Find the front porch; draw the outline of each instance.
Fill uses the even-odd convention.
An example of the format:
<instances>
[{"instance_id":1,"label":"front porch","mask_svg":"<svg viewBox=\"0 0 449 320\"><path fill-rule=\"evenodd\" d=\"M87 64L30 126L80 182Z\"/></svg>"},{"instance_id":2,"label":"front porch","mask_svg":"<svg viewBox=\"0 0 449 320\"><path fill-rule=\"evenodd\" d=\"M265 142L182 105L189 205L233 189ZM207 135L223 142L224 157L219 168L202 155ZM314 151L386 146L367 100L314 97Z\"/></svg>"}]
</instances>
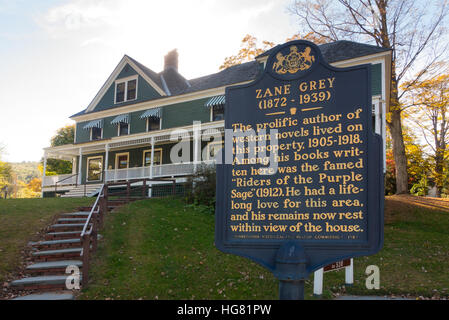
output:
<instances>
[{"instance_id":1,"label":"front porch","mask_svg":"<svg viewBox=\"0 0 449 320\"><path fill-rule=\"evenodd\" d=\"M177 128L176 132L170 131L162 131L123 137L119 137L76 145L75 144L45 149L44 164L44 173L46 168L46 159L53 158L72 161L72 173L54 176L44 176L42 182L43 196L63 195L76 196L88 196L93 194L105 183L143 179L170 178L175 179L177 184L182 184L186 182L188 176L192 175L199 165L210 165L214 163L213 157L216 153L217 147L222 145L223 123L210 124L191 126L183 128ZM181 153L186 153L181 162L171 153L173 146L179 148L178 141L185 142L188 147L183 149ZM164 181L153 181L152 184L164 184Z\"/></svg>"}]
</instances>

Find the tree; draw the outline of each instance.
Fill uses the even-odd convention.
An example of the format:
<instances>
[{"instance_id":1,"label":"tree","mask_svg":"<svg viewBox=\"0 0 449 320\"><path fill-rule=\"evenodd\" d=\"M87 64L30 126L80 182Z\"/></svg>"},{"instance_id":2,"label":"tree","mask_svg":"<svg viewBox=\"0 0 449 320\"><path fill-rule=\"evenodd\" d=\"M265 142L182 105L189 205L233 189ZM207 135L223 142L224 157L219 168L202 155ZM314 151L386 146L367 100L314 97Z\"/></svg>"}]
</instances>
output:
<instances>
[{"instance_id":1,"label":"tree","mask_svg":"<svg viewBox=\"0 0 449 320\"><path fill-rule=\"evenodd\" d=\"M34 178L27 184L27 188L34 192L39 193L41 192L41 186L42 182L40 178Z\"/></svg>"},{"instance_id":2,"label":"tree","mask_svg":"<svg viewBox=\"0 0 449 320\"><path fill-rule=\"evenodd\" d=\"M241 48L237 54L229 57L226 57L225 60L219 69L222 70L230 67L236 65L246 62L254 60L254 58L263 53L274 46L274 43L267 41L262 41L263 47L261 48L258 47L257 38L251 35L247 34L241 41Z\"/></svg>"},{"instance_id":3,"label":"tree","mask_svg":"<svg viewBox=\"0 0 449 320\"><path fill-rule=\"evenodd\" d=\"M9 187L12 181L13 170L10 164L6 162L1 161L2 157L3 154L4 156L5 151L5 147L2 145L0 145L0 198L3 197L4 191L3 191L5 187Z\"/></svg>"},{"instance_id":4,"label":"tree","mask_svg":"<svg viewBox=\"0 0 449 320\"><path fill-rule=\"evenodd\" d=\"M260 48L256 37L248 34L242 39L241 44L241 48L237 54L229 57L226 57L224 62L219 69L222 70L230 67L236 65L240 64L254 60L257 56L274 47L274 43L267 41L262 41L262 46ZM327 39L313 33L314 32L310 32L303 36L296 34L291 37L286 39L286 41L298 40L302 39L311 41L315 43L320 44L327 42Z\"/></svg>"},{"instance_id":5,"label":"tree","mask_svg":"<svg viewBox=\"0 0 449 320\"><path fill-rule=\"evenodd\" d=\"M74 137L75 125L67 125L57 130L56 134L51 138L51 147L54 147L74 143ZM69 174L72 172L72 162L68 161L56 159L47 159L46 175L50 175ZM43 160L42 158L41 163L43 167Z\"/></svg>"},{"instance_id":6,"label":"tree","mask_svg":"<svg viewBox=\"0 0 449 320\"><path fill-rule=\"evenodd\" d=\"M444 25L448 9L447 0L424 1L420 2L404 0L391 1L385 0L319 0L315 1L301 0L296 0L290 11L299 18L300 25L304 27L304 31L310 31L330 41L346 39L354 41L369 42L392 50L392 61L390 97L390 113L387 119L387 124L392 136L393 152L396 168L396 185L398 194L408 192L407 162L402 129L402 108L401 99L409 87L403 87L399 93L399 85L405 78L412 83L420 80L424 73L411 78L411 74L418 63L424 66L424 70L438 60L445 51L448 44L444 41L440 41L444 33Z\"/></svg>"},{"instance_id":7,"label":"tree","mask_svg":"<svg viewBox=\"0 0 449 320\"><path fill-rule=\"evenodd\" d=\"M444 174L446 161L449 154L449 78L449 74L441 74L421 81L405 82L401 85L408 88L408 94L407 96L409 104L406 111L416 126L421 129L422 136L431 150L431 157L433 161L433 177L437 190L437 197L440 197L444 186Z\"/></svg>"},{"instance_id":8,"label":"tree","mask_svg":"<svg viewBox=\"0 0 449 320\"><path fill-rule=\"evenodd\" d=\"M54 135L51 139L51 147L54 147L69 144L73 144L74 142L74 137L75 125L67 125L57 130L56 135Z\"/></svg>"}]
</instances>

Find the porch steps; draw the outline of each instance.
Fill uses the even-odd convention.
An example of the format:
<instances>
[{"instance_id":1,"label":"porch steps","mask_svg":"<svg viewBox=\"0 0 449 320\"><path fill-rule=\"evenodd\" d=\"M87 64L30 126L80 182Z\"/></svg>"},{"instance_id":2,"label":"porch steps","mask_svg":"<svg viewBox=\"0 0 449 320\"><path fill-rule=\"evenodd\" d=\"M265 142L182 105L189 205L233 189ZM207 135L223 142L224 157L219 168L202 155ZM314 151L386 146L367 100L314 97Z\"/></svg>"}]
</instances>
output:
<instances>
[{"instance_id":1,"label":"porch steps","mask_svg":"<svg viewBox=\"0 0 449 320\"><path fill-rule=\"evenodd\" d=\"M17 280L15 280L10 283L11 288L18 290L37 290L42 289L46 290L50 289L55 290L66 290L66 280L69 275L46 275L44 276L28 277ZM82 277L80 274L80 278Z\"/></svg>"},{"instance_id":2,"label":"porch steps","mask_svg":"<svg viewBox=\"0 0 449 320\"><path fill-rule=\"evenodd\" d=\"M87 219L87 215L86 217L78 218L59 218L57 221L58 224L64 224L81 223L85 223Z\"/></svg>"},{"instance_id":3,"label":"porch steps","mask_svg":"<svg viewBox=\"0 0 449 320\"><path fill-rule=\"evenodd\" d=\"M55 261L69 259L78 258L80 257L82 252L82 248L68 248L66 249L48 250L33 252L32 255L34 261L38 262L42 262Z\"/></svg>"},{"instance_id":4,"label":"porch steps","mask_svg":"<svg viewBox=\"0 0 449 320\"><path fill-rule=\"evenodd\" d=\"M62 219L63 218L87 218L90 212L91 211L80 211L78 212L68 213L64 213L60 215Z\"/></svg>"},{"instance_id":5,"label":"porch steps","mask_svg":"<svg viewBox=\"0 0 449 320\"><path fill-rule=\"evenodd\" d=\"M44 236L42 241L28 243L33 249L32 256L26 260L31 262L24 270L25 277L10 282L8 287L15 300L67 300L74 299L74 293L66 289L66 281L71 274L66 273L67 267L72 265L80 269L80 283L82 279L83 264L82 260L82 242L80 238L81 233L90 212L91 208L87 207L79 208L77 212L66 213L60 214L55 224L49 226L48 231ZM119 205L124 203L116 203Z\"/></svg>"},{"instance_id":6,"label":"porch steps","mask_svg":"<svg viewBox=\"0 0 449 320\"><path fill-rule=\"evenodd\" d=\"M41 275L64 275L68 266L75 266L81 269L83 264L81 260L58 260L60 261L41 262L37 262L30 265L26 267L26 272L32 275L40 274Z\"/></svg>"},{"instance_id":7,"label":"porch steps","mask_svg":"<svg viewBox=\"0 0 449 320\"><path fill-rule=\"evenodd\" d=\"M57 232L68 231L80 231L83 229L84 225L84 223L64 223L62 224L54 224L50 226L50 230L53 231Z\"/></svg>"},{"instance_id":8,"label":"porch steps","mask_svg":"<svg viewBox=\"0 0 449 320\"><path fill-rule=\"evenodd\" d=\"M44 236L45 240L57 240L68 239L78 237L80 237L81 233L81 230L76 230L78 231L72 231L54 232L50 232L48 233Z\"/></svg>"},{"instance_id":9,"label":"porch steps","mask_svg":"<svg viewBox=\"0 0 449 320\"><path fill-rule=\"evenodd\" d=\"M15 298L11 300L21 300L19 301L26 300L55 300L53 301L60 300L73 300L74 298L74 294L69 291L65 291L67 292L54 292L50 293L32 294Z\"/></svg>"},{"instance_id":10,"label":"porch steps","mask_svg":"<svg viewBox=\"0 0 449 320\"><path fill-rule=\"evenodd\" d=\"M35 242L30 243L31 246L35 249L43 250L44 249L64 249L68 248L79 247L81 244L81 239L79 238L73 238L71 239L66 239L50 240Z\"/></svg>"},{"instance_id":11,"label":"porch steps","mask_svg":"<svg viewBox=\"0 0 449 320\"><path fill-rule=\"evenodd\" d=\"M64 194L60 196L62 197L82 197L87 196L85 197L90 197L96 193L98 192L102 185L103 184L91 184L84 186L85 185L80 185L71 189L67 192Z\"/></svg>"},{"instance_id":12,"label":"porch steps","mask_svg":"<svg viewBox=\"0 0 449 320\"><path fill-rule=\"evenodd\" d=\"M41 241L28 243L34 250L31 254L31 261L24 271L25 277L8 283L10 288L16 295L20 295L13 300L67 300L74 299L74 294L66 289L66 280L69 275L66 272L68 266L74 266L80 269L80 278L82 278L82 243L80 237L81 231L89 214L89 211L80 211L85 209L80 207L79 211L60 214L56 224L51 225Z\"/></svg>"}]
</instances>

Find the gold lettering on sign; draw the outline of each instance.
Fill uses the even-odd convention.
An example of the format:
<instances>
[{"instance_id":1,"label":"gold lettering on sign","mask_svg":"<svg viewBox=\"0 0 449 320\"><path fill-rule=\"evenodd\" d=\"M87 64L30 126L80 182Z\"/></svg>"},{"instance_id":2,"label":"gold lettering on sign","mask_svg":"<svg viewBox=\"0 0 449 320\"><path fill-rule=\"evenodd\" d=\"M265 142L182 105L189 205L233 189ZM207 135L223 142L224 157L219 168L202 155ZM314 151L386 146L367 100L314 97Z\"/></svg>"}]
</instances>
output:
<instances>
[{"instance_id":1,"label":"gold lettering on sign","mask_svg":"<svg viewBox=\"0 0 449 320\"><path fill-rule=\"evenodd\" d=\"M298 52L298 48L295 46L290 46L290 52L287 56L283 56L281 52L276 55L277 61L273 65L273 69L276 73L280 74L284 74L288 73L293 74L299 71L299 70L303 71L309 69L315 61L315 57L311 53L311 48L307 46L303 52Z\"/></svg>"}]
</instances>

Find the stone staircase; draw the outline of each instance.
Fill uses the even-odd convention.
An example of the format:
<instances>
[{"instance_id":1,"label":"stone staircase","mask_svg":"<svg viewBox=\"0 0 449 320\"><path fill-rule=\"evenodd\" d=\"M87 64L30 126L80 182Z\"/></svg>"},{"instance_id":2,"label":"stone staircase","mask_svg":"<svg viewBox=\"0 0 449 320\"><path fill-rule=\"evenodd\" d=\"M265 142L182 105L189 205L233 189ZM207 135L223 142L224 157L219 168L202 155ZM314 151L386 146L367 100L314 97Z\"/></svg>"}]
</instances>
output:
<instances>
[{"instance_id":1,"label":"stone staircase","mask_svg":"<svg viewBox=\"0 0 449 320\"><path fill-rule=\"evenodd\" d=\"M13 281L9 284L10 288L19 296L13 300L67 300L74 299L73 292L66 288L66 283L67 277L71 275L66 273L67 266L74 266L80 269L80 284L82 277L82 246L80 236L83 227L89 214L89 211L80 211L78 212L61 214L56 223L50 226L42 241L29 243L33 250L31 257L32 263L27 266L25 270L26 277Z\"/></svg>"},{"instance_id":2,"label":"stone staircase","mask_svg":"<svg viewBox=\"0 0 449 320\"><path fill-rule=\"evenodd\" d=\"M71 197L73 198L78 197L82 197L86 196L89 197L96 194L99 190L101 188L102 184L89 184L85 186L83 185L79 185L70 189L69 191L62 195L60 196L63 197Z\"/></svg>"}]
</instances>

